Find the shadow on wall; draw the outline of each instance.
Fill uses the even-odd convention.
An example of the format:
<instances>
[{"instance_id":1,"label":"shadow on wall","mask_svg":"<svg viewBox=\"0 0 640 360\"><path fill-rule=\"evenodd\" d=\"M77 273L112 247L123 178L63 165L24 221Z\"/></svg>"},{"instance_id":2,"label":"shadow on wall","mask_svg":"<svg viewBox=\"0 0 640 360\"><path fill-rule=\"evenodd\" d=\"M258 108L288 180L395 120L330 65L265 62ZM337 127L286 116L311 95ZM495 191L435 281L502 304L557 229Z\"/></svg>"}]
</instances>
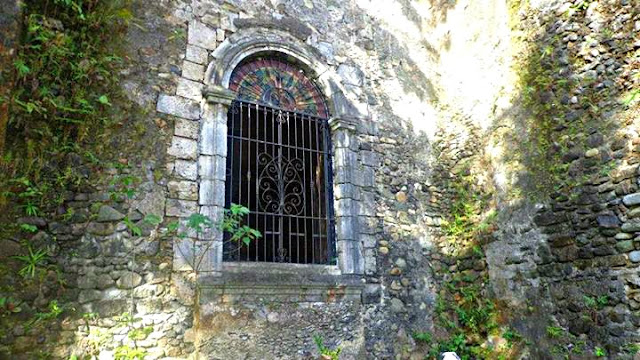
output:
<instances>
[{"instance_id":1,"label":"shadow on wall","mask_svg":"<svg viewBox=\"0 0 640 360\"><path fill-rule=\"evenodd\" d=\"M623 196L638 191L637 178L638 146L637 121L640 108L633 95L638 93L640 61L633 18L640 12L640 3L624 2L610 5L594 2L584 2L579 5L562 7L542 16L542 28L525 38L527 56L517 60L521 87L511 106L498 113L492 129L494 139L503 134L497 130L506 125L511 130L506 132L504 160L517 175L517 181L507 198L523 200L519 205L500 210L505 216L502 222L508 225L510 215L533 201L550 204L540 210L534 221L546 235L546 245L520 244L519 248L536 245L525 254L536 262L535 271L526 273L518 270L519 261L511 260L505 267L515 271L511 286L531 286L532 281L541 281L542 294L532 287L526 291L547 301L531 302L514 323L517 329L536 342L535 353L542 358L558 352L570 355L578 352L597 353L599 347L608 354L616 354L638 339L633 335L637 321L625 293L625 286L636 287L626 274L638 270L626 257L635 247L620 226L627 220L628 209L622 201ZM541 15L529 10L521 12L521 30L538 29L537 18ZM497 238L506 242L517 235L507 231Z\"/></svg>"}]
</instances>

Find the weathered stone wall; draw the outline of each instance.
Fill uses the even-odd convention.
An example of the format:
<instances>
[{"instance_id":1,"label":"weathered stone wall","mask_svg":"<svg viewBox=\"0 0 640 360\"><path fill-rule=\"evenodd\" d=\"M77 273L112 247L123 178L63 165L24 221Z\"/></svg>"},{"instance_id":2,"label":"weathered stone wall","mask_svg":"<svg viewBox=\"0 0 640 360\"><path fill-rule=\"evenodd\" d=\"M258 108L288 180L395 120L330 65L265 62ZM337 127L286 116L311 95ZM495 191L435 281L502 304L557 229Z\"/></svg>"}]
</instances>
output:
<instances>
[{"instance_id":1,"label":"weathered stone wall","mask_svg":"<svg viewBox=\"0 0 640 360\"><path fill-rule=\"evenodd\" d=\"M433 318L440 287L455 274L463 274L473 281L488 276L491 282L482 293L502 300L513 327L533 343L530 359L549 358L554 345L568 351L580 341L607 349L612 354L637 340L638 264L638 123L629 112L613 112L619 103L585 104L580 99L585 92L610 91L619 96L637 86L638 8L633 2L596 3L570 17L562 15L573 5L548 0L513 17L504 1L459 2L360 1L196 0L135 3L136 26L130 26L127 44L131 65L123 74L123 87L137 106L135 123L109 144L120 165L106 170L87 167L87 176L97 178L94 186L65 193L56 219L22 219L40 229L31 242L44 245L55 236L57 246L50 253L62 271L65 291L53 295L55 273L35 288L17 291L29 305L42 310L53 297L65 305L65 312L47 335L17 325L3 334L1 350L15 358L33 358L36 344L57 358L93 353L109 358L118 344L135 345L127 336L128 326L149 332L134 342L149 352L149 358L188 357L198 345L204 359L297 359L318 356L312 337L319 334L329 347L343 347L342 359L423 358L429 349L412 338L415 332L443 333ZM249 31L269 39L288 37L317 60L332 77L329 98L338 102L337 111L358 116L333 120L337 229L354 258L324 270L267 268L230 270L216 260L221 254L211 254L208 280L197 290L179 251L181 241L168 233L167 224L198 212L218 218L223 205L226 120L224 91L206 92L222 53ZM546 55L568 60L551 81L570 76L585 82L572 93L552 93L545 99L574 105L567 117L578 120L593 105L599 120L617 123L616 131L603 133L585 128L579 137L588 148L570 148L564 157L573 177L589 178L538 203L512 194L526 192L527 166L513 164L508 154L520 152L517 121L528 116L517 85L518 64L511 55L520 50L512 39L537 28L536 46L546 54L547 39L558 37L562 45ZM441 227L458 195L451 184L469 180L469 189L485 188L499 214L492 241L483 246L486 258L444 236ZM561 326L576 337L558 339L545 337L549 326ZM592 43L605 28L611 30L611 40ZM116 320L125 312L138 319L129 325ZM161 216L160 226L143 221L146 215ZM6 260L20 251L6 242ZM560 135L574 136L570 127L557 127ZM612 160L611 173L601 171ZM131 200L126 198L128 188L135 192ZM210 238L193 238L204 245ZM133 232L131 224L138 226L142 234Z\"/></svg>"}]
</instances>

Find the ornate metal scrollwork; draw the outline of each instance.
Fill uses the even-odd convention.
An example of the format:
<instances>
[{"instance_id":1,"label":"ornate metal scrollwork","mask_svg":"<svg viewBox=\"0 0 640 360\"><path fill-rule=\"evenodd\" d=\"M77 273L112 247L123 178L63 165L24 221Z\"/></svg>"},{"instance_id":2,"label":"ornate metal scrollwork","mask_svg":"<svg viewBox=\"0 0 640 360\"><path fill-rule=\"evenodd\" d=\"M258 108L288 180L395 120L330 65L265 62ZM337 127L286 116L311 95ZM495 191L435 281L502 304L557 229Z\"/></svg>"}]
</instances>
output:
<instances>
[{"instance_id":1,"label":"ornate metal scrollwork","mask_svg":"<svg viewBox=\"0 0 640 360\"><path fill-rule=\"evenodd\" d=\"M258 155L258 162L261 170L258 179L260 194L259 209L264 212L287 215L299 215L303 213L305 207L304 202L305 186L301 174L304 170L304 165L301 159L288 159L283 156L272 157L269 153L262 153Z\"/></svg>"}]
</instances>

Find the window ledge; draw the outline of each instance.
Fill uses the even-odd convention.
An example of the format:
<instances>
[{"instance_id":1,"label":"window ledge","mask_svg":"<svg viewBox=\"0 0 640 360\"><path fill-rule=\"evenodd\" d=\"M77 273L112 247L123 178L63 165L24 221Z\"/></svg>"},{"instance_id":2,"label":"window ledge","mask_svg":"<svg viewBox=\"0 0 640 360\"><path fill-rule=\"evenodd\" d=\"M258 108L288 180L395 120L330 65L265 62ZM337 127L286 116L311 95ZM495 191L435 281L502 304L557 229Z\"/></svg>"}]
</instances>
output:
<instances>
[{"instance_id":1,"label":"window ledge","mask_svg":"<svg viewBox=\"0 0 640 360\"><path fill-rule=\"evenodd\" d=\"M364 283L359 275L342 275L337 265L328 265L285 264L236 262L223 262L222 271L218 276L204 277L200 279L202 290L202 300L209 303L232 303L241 302L245 303L266 302L321 302L352 301L359 302Z\"/></svg>"}]
</instances>

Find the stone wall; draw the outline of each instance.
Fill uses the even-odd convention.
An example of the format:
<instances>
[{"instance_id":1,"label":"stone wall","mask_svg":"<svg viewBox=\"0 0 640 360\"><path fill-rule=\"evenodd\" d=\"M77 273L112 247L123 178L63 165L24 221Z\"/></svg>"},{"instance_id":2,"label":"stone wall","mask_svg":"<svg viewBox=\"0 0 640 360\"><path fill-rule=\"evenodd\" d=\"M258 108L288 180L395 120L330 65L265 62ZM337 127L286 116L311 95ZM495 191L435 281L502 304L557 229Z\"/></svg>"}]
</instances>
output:
<instances>
[{"instance_id":1,"label":"stone wall","mask_svg":"<svg viewBox=\"0 0 640 360\"><path fill-rule=\"evenodd\" d=\"M3 333L0 354L29 360L39 350L60 358L93 353L109 359L120 344L144 348L152 359L189 357L197 348L205 359L294 359L318 357L312 337L319 335L329 347L342 347L341 359L423 359L430 347L415 341L413 334L427 332L443 337L447 334L434 319L436 301L446 283L459 273L473 280L488 278L481 295L503 301L505 322L534 344L529 359L553 358L557 347L568 353L582 341L589 350L598 345L612 354L637 341L639 242L638 133L637 114L615 102L637 86L638 8L633 2L589 2L584 9L557 1L541 1L529 7L497 2L455 2L363 1L196 0L134 3L137 26L131 26L126 43L131 65L123 74L122 86L134 104L132 123L110 141L117 166L97 169L82 163L93 186L69 189L53 218L20 219L40 230L29 240L38 248L57 240L49 253L61 271L64 286L57 286L55 271L34 286L16 292L34 312L46 310L50 299L59 299L65 310L45 334L17 324ZM206 247L221 234L192 235L187 241L173 236L167 226L197 212L219 220L223 207L226 146L226 108L234 96L224 89L223 66L235 49L254 40L270 44L270 51L287 51L316 77L331 104L339 265L326 267L248 266L224 264L218 246ZM521 196L535 175L525 159L514 165L510 153L526 153L519 132L529 112L517 83L519 39L560 63L551 83L570 77L579 82L573 93L552 92L538 102L570 104L568 119L579 119L589 112L590 120L614 123L615 128L583 127L557 126L557 135L578 139L560 156L580 184L559 188L551 197L533 200ZM492 195L487 207L499 210L491 240L482 239L480 256L472 243L455 242L441 230L458 196L454 184L467 182L470 190ZM197 286L186 257L193 242L205 248L206 270ZM586 104L580 99L600 90L612 95L596 104ZM20 252L13 242L3 242L4 260ZM550 339L547 327L558 327L573 335ZM161 224L144 221L148 215L159 215ZM597 41L605 28L610 39Z\"/></svg>"}]
</instances>

